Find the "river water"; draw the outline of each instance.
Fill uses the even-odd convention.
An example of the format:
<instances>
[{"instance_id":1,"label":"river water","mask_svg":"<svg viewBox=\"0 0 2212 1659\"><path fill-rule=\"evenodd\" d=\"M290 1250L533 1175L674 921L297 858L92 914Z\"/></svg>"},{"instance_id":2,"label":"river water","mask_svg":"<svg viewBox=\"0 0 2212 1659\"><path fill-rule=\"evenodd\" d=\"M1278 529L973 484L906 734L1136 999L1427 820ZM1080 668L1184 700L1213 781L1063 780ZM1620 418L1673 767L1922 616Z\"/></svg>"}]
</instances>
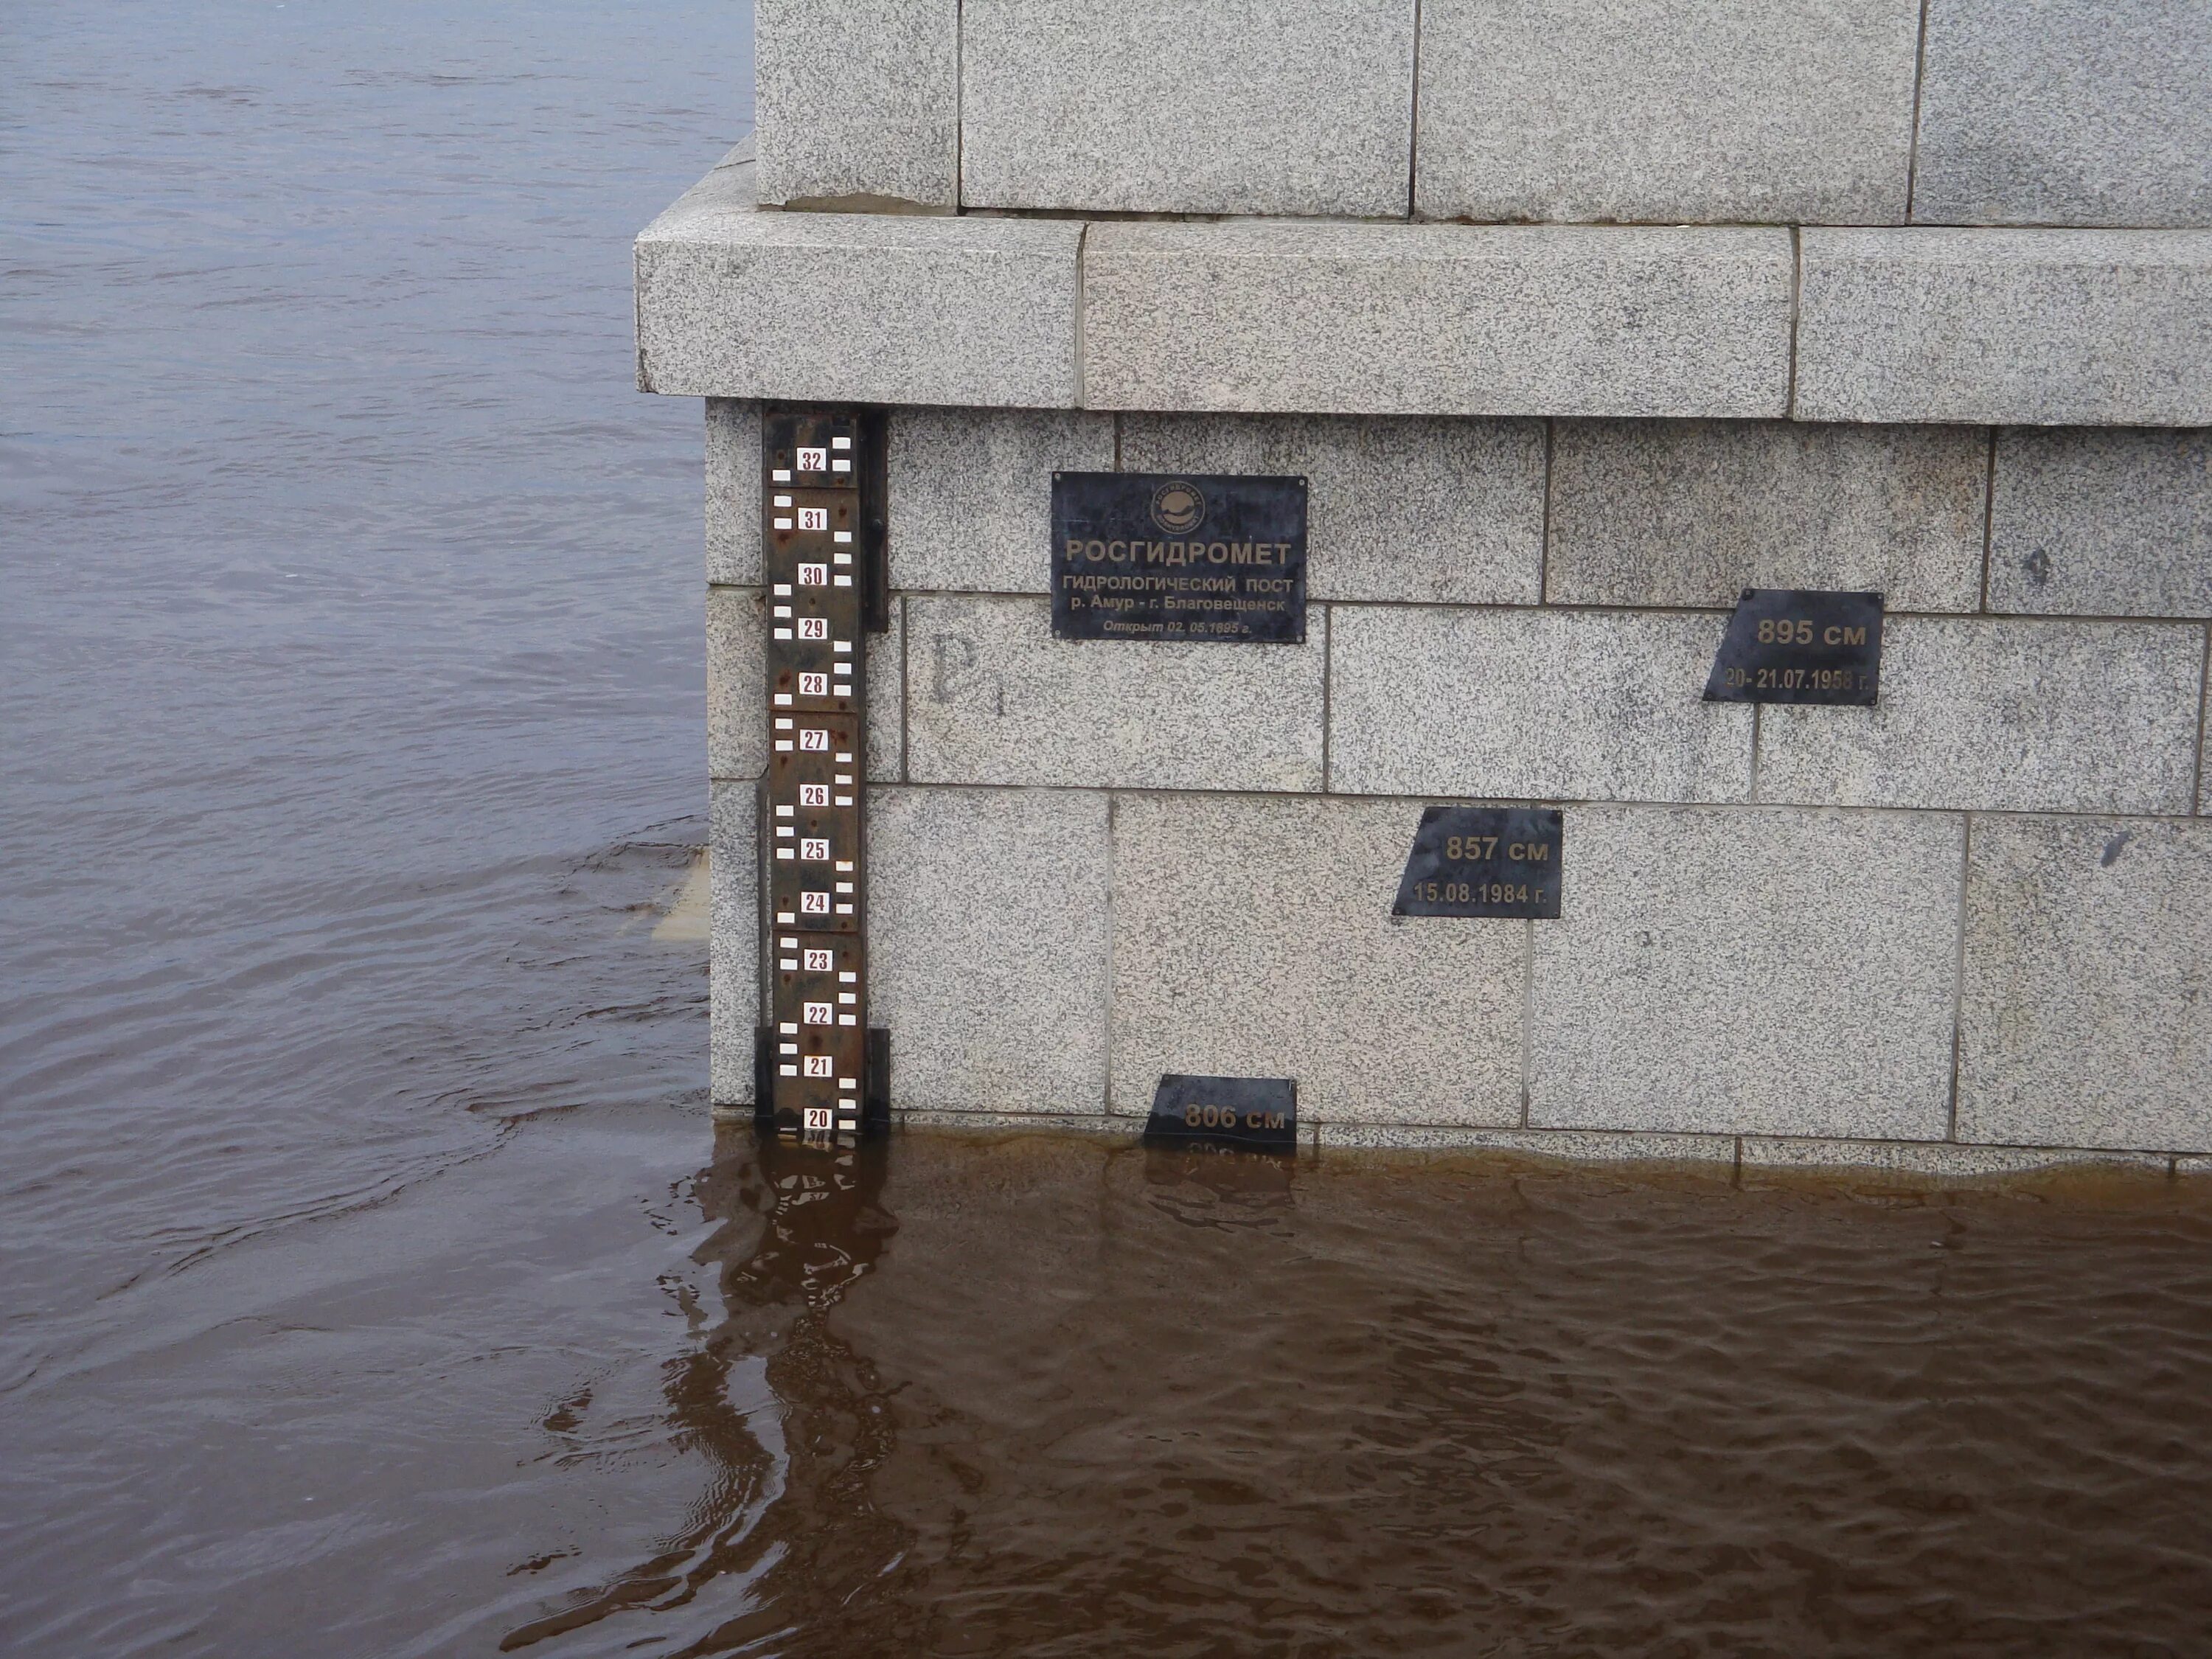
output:
<instances>
[{"instance_id":1,"label":"river water","mask_svg":"<svg viewBox=\"0 0 2212 1659\"><path fill-rule=\"evenodd\" d=\"M1098 1142L913 1134L864 1156L766 1152L706 1121L704 945L668 917L704 835L698 407L632 392L627 240L744 131L750 18L742 5L9 3L0 38L0 1648L29 1655L1768 1653L2198 1654L2212 1603L2212 1200L2162 1179L2055 1182L2003 1194L1898 1193L1366 1159L1181 1159Z\"/></svg>"}]
</instances>

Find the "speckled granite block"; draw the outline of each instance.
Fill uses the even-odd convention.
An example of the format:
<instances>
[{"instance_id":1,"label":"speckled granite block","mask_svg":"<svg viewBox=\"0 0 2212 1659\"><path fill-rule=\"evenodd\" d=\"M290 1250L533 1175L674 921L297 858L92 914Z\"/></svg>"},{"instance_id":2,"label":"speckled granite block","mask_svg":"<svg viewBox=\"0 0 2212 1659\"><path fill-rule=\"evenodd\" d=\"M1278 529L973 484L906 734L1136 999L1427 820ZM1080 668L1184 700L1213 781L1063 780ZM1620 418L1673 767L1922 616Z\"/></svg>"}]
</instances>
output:
<instances>
[{"instance_id":1,"label":"speckled granite block","mask_svg":"<svg viewBox=\"0 0 2212 1659\"><path fill-rule=\"evenodd\" d=\"M1773 706L1763 711L1758 784L1759 799L1824 805L2186 813L2193 781L2204 635L2193 625L1963 618L1892 618L1885 630L1880 702L1874 708Z\"/></svg>"},{"instance_id":2,"label":"speckled granite block","mask_svg":"<svg viewBox=\"0 0 2212 1659\"><path fill-rule=\"evenodd\" d=\"M1091 1134L1127 1139L1143 1133L1143 1120L1102 1113L1053 1114L1030 1112L991 1112L957 1110L911 1109L895 1113L896 1127L985 1134L1006 1131L1033 1133L1042 1130L1074 1134Z\"/></svg>"},{"instance_id":3,"label":"speckled granite block","mask_svg":"<svg viewBox=\"0 0 2212 1659\"><path fill-rule=\"evenodd\" d=\"M761 430L759 404L738 399L705 399L705 531L707 579L710 584L757 587L761 582Z\"/></svg>"},{"instance_id":4,"label":"speckled granite block","mask_svg":"<svg viewBox=\"0 0 2212 1659\"><path fill-rule=\"evenodd\" d=\"M1079 225L1068 222L762 211L732 179L748 168L714 171L640 234L635 251L640 389L667 394L748 398L1001 406L1072 406L1077 400L1074 357Z\"/></svg>"},{"instance_id":5,"label":"speckled granite block","mask_svg":"<svg viewBox=\"0 0 2212 1659\"><path fill-rule=\"evenodd\" d=\"M1316 1126L1318 1146L1323 1150L1359 1150L1488 1152L1516 1158L1577 1162L1692 1164L1731 1175L1737 1140L1731 1136L1600 1133L1547 1130L1507 1130L1382 1123L1322 1122Z\"/></svg>"},{"instance_id":6,"label":"speckled granite block","mask_svg":"<svg viewBox=\"0 0 2212 1659\"><path fill-rule=\"evenodd\" d=\"M1569 809L1565 827L1563 917L1535 925L1529 1077L1531 1127L1936 1139L1947 1132L1963 823L1951 815L1830 813L1756 809L1661 810L1608 806Z\"/></svg>"},{"instance_id":7,"label":"speckled granite block","mask_svg":"<svg viewBox=\"0 0 2212 1659\"><path fill-rule=\"evenodd\" d=\"M1330 709L1331 787L1344 793L1577 799L1741 800L1749 794L1753 720L1749 706L1702 702L1701 693L1726 620L1719 616L1341 606L1334 611Z\"/></svg>"},{"instance_id":8,"label":"speckled granite block","mask_svg":"<svg viewBox=\"0 0 2212 1659\"><path fill-rule=\"evenodd\" d=\"M1958 1134L1979 1142L2212 1152L2212 825L2093 818L1976 818L1972 828L1960 1034Z\"/></svg>"},{"instance_id":9,"label":"speckled granite block","mask_svg":"<svg viewBox=\"0 0 2212 1659\"><path fill-rule=\"evenodd\" d=\"M2183 0L1929 0L1913 218L1932 223L2179 226L2212 223L2212 5Z\"/></svg>"},{"instance_id":10,"label":"speckled granite block","mask_svg":"<svg viewBox=\"0 0 2212 1659\"><path fill-rule=\"evenodd\" d=\"M2212 433L2202 428L2173 430L2028 428L2002 431L1996 448L1989 591L1990 608L2000 611L2174 617L2212 617Z\"/></svg>"},{"instance_id":11,"label":"speckled granite block","mask_svg":"<svg viewBox=\"0 0 2212 1659\"><path fill-rule=\"evenodd\" d=\"M1304 646L1054 640L1047 598L915 597L908 599L908 774L915 781L1203 789L1310 790L1322 787L1322 668L1327 647L1326 613L1316 608Z\"/></svg>"},{"instance_id":12,"label":"speckled granite block","mask_svg":"<svg viewBox=\"0 0 2212 1659\"><path fill-rule=\"evenodd\" d=\"M1987 455L1985 432L1964 427L1810 425L1793 422L1561 422L1555 429L1547 597L1555 603L1642 605L1730 606L1744 586L1883 591L1891 610L1970 611L1978 607Z\"/></svg>"},{"instance_id":13,"label":"speckled granite block","mask_svg":"<svg viewBox=\"0 0 2212 1659\"><path fill-rule=\"evenodd\" d=\"M890 569L895 588L1041 593L1049 591L1051 477L1054 471L1111 471L1115 456L1114 416L1076 411L899 409L892 413L890 434Z\"/></svg>"},{"instance_id":14,"label":"speckled granite block","mask_svg":"<svg viewBox=\"0 0 2212 1659\"><path fill-rule=\"evenodd\" d=\"M1548 221L1901 222L1905 217L1919 0L1859 0L1824 5L1714 5L1707 0L1423 0L1416 207L1424 216Z\"/></svg>"},{"instance_id":15,"label":"speckled granite block","mask_svg":"<svg viewBox=\"0 0 2212 1659\"><path fill-rule=\"evenodd\" d=\"M709 587L705 604L708 760L709 779L752 781L762 775L766 765L766 735L764 646L765 600L759 588Z\"/></svg>"},{"instance_id":16,"label":"speckled granite block","mask_svg":"<svg viewBox=\"0 0 2212 1659\"><path fill-rule=\"evenodd\" d=\"M963 198L971 206L1236 214L1404 216L1409 195L1414 7L1410 0L964 0L962 29Z\"/></svg>"},{"instance_id":17,"label":"speckled granite block","mask_svg":"<svg viewBox=\"0 0 2212 1659\"><path fill-rule=\"evenodd\" d=\"M766 770L768 708L764 653L768 600L757 588L709 587L706 605L708 775L712 779L756 780ZM888 634L866 635L868 729L868 776L874 781L897 780L902 765L902 611L894 605Z\"/></svg>"},{"instance_id":18,"label":"speckled granite block","mask_svg":"<svg viewBox=\"0 0 2212 1659\"><path fill-rule=\"evenodd\" d=\"M1310 481L1309 592L1316 599L1428 602L1534 604L1540 597L1543 551L1544 434L1540 422L1381 416L1257 416L1132 414L1123 418L1122 468L1132 472L1202 471L1304 476Z\"/></svg>"},{"instance_id":19,"label":"speckled granite block","mask_svg":"<svg viewBox=\"0 0 2212 1659\"><path fill-rule=\"evenodd\" d=\"M1392 918L1389 913L1421 811L1411 803L1127 794L1115 800L1112 1109L1146 1113L1163 1073L1296 1078L1302 1118L1508 1125L1519 1120L1522 995L1528 923L1516 921Z\"/></svg>"},{"instance_id":20,"label":"speckled granite block","mask_svg":"<svg viewBox=\"0 0 2212 1659\"><path fill-rule=\"evenodd\" d=\"M870 792L868 826L872 1020L892 1030L892 1102L896 1108L1026 1114L1101 1111L1105 1097L1109 879L1106 796L1096 792L882 788Z\"/></svg>"},{"instance_id":21,"label":"speckled granite block","mask_svg":"<svg viewBox=\"0 0 2212 1659\"><path fill-rule=\"evenodd\" d=\"M1085 402L1106 409L1265 412L1755 416L1784 415L1789 373L1791 246L1785 229L1340 224L1248 219L1193 224L1118 222L1093 225L1086 242L1084 340Z\"/></svg>"},{"instance_id":22,"label":"speckled granite block","mask_svg":"<svg viewBox=\"0 0 2212 1659\"><path fill-rule=\"evenodd\" d=\"M2165 1158L2087 1151L1964 1146L1939 1142L1772 1139L1747 1136L1742 1142L1742 1175L1746 1186L1769 1184L1784 1173L1861 1171L1904 1178L1915 1185L1960 1181L1987 1182L2067 1170L2087 1170L2163 1181L2169 1172Z\"/></svg>"},{"instance_id":23,"label":"speckled granite block","mask_svg":"<svg viewBox=\"0 0 2212 1659\"><path fill-rule=\"evenodd\" d=\"M1804 229L1794 416L1803 420L2178 426L2212 424L2212 231L1919 229Z\"/></svg>"},{"instance_id":24,"label":"speckled granite block","mask_svg":"<svg viewBox=\"0 0 2212 1659\"><path fill-rule=\"evenodd\" d=\"M753 0L753 22L760 200L771 203L874 197L951 208L957 203L960 118L959 0Z\"/></svg>"},{"instance_id":25,"label":"speckled granite block","mask_svg":"<svg viewBox=\"0 0 2212 1659\"><path fill-rule=\"evenodd\" d=\"M711 927L709 957L710 1032L710 1100L716 1106L749 1106L754 1103L754 1032L762 1015L760 944L758 914L757 805L754 784L732 781L712 783L709 793L708 861Z\"/></svg>"}]
</instances>

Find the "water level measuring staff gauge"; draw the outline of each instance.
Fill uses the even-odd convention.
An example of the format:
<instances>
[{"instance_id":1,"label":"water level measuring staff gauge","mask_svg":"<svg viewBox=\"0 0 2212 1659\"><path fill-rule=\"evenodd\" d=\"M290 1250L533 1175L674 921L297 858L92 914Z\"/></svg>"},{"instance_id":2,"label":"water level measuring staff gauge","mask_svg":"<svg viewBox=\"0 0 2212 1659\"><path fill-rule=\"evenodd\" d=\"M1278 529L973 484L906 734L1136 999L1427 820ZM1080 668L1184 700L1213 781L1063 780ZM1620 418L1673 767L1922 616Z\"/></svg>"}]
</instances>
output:
<instances>
[{"instance_id":1,"label":"water level measuring staff gauge","mask_svg":"<svg viewBox=\"0 0 2212 1659\"><path fill-rule=\"evenodd\" d=\"M763 921L769 972L769 1023L756 1037L756 1123L762 1130L819 1137L856 1136L887 1123L887 1035L868 1027L865 873L866 635L887 621L883 582L883 422L878 415L852 410L769 409L763 416L763 557L769 611L765 674L771 744L763 788Z\"/></svg>"}]
</instances>

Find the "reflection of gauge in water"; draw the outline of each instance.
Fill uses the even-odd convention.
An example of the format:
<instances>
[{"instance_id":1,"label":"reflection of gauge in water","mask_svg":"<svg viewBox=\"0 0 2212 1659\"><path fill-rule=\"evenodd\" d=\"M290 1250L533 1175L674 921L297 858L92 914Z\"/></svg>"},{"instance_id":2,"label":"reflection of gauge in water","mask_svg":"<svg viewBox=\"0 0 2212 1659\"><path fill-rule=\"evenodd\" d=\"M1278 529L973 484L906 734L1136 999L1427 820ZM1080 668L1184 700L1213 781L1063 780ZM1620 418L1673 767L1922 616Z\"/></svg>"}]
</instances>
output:
<instances>
[{"instance_id":1,"label":"reflection of gauge in water","mask_svg":"<svg viewBox=\"0 0 2212 1659\"><path fill-rule=\"evenodd\" d=\"M1173 480L1161 485L1154 493L1151 510L1153 521L1163 530L1176 534L1197 528L1206 519L1206 503L1203 495L1195 485L1182 480Z\"/></svg>"}]
</instances>

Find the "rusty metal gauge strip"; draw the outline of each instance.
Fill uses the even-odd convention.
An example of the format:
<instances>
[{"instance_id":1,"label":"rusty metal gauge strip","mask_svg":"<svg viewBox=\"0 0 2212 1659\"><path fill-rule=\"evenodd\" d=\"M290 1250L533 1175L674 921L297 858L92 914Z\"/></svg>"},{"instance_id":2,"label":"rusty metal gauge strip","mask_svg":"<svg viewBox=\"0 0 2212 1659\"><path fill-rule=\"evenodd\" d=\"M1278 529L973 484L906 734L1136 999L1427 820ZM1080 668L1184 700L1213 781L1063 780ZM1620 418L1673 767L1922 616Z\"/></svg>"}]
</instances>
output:
<instances>
[{"instance_id":1,"label":"rusty metal gauge strip","mask_svg":"<svg viewBox=\"0 0 2212 1659\"><path fill-rule=\"evenodd\" d=\"M888 1043L869 1031L866 942L866 632L882 615L881 419L861 410L769 409L763 416L763 556L769 617L765 677L771 752L762 790L763 921L769 971L769 1023L756 1037L756 1119L762 1128L814 1137L853 1137L882 1124Z\"/></svg>"}]
</instances>

